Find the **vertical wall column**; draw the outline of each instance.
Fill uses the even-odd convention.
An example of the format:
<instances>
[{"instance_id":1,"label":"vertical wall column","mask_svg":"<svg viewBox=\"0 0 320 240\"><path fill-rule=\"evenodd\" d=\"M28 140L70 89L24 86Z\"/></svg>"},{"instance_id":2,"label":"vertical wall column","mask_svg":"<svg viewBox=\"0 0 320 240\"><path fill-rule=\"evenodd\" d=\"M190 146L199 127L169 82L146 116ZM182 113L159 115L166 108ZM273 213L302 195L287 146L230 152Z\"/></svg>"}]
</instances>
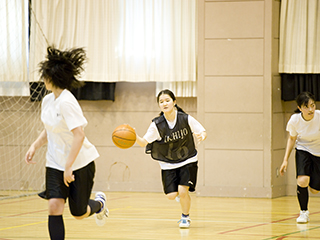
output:
<instances>
[{"instance_id":1,"label":"vertical wall column","mask_svg":"<svg viewBox=\"0 0 320 240\"><path fill-rule=\"evenodd\" d=\"M272 197L273 193L272 176L275 171L272 163L273 153L272 139L273 129L273 73L272 69L273 51L273 33L274 11L273 7L276 1L227 1L201 0L198 6L199 59L198 80L198 118L202 120L208 132L208 138L202 147L203 151L200 161L201 188L197 194L208 196L265 197Z\"/></svg>"}]
</instances>

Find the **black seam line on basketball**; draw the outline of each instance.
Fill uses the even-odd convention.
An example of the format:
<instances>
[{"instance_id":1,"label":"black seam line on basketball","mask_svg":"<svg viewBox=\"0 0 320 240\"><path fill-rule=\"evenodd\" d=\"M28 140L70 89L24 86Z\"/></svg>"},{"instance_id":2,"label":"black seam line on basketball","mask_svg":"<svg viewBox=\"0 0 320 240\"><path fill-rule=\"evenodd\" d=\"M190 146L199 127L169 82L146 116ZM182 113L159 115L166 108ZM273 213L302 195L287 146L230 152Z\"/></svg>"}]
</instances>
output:
<instances>
[{"instance_id":1,"label":"black seam line on basketball","mask_svg":"<svg viewBox=\"0 0 320 240\"><path fill-rule=\"evenodd\" d=\"M116 136L111 137L113 138L117 138L122 140L131 141L136 141L134 140L128 139Z\"/></svg>"},{"instance_id":2,"label":"black seam line on basketball","mask_svg":"<svg viewBox=\"0 0 320 240\"><path fill-rule=\"evenodd\" d=\"M136 133L130 130L126 129L119 129L115 131L114 130L113 134L120 131L126 131L134 134L135 136Z\"/></svg>"}]
</instances>

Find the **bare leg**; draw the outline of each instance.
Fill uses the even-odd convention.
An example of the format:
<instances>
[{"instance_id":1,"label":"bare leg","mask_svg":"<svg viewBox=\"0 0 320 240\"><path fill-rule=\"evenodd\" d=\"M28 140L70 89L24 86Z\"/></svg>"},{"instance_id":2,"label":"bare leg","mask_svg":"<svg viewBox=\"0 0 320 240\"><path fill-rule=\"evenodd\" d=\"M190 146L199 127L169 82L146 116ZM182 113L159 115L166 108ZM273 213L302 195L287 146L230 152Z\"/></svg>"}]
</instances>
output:
<instances>
[{"instance_id":1,"label":"bare leg","mask_svg":"<svg viewBox=\"0 0 320 240\"><path fill-rule=\"evenodd\" d=\"M179 185L178 189L180 197L180 201L182 213L186 215L188 215L190 210L191 204L191 198L189 194L189 188L190 187L186 186Z\"/></svg>"}]
</instances>

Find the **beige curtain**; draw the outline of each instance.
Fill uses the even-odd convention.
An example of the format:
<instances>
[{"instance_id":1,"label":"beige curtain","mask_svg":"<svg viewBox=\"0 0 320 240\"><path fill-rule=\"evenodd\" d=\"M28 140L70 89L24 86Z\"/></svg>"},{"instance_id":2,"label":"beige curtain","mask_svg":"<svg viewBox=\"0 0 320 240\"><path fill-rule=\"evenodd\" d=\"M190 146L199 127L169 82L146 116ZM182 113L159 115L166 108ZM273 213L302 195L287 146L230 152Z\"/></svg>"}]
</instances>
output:
<instances>
[{"instance_id":1,"label":"beige curtain","mask_svg":"<svg viewBox=\"0 0 320 240\"><path fill-rule=\"evenodd\" d=\"M28 43L27 39L28 19L28 0L0 0L0 14L1 18L0 23L0 75L0 96L29 96L29 85L27 77L27 57Z\"/></svg>"},{"instance_id":2,"label":"beige curtain","mask_svg":"<svg viewBox=\"0 0 320 240\"><path fill-rule=\"evenodd\" d=\"M32 22L37 24L32 26L31 37L31 59L30 63L31 73L35 73L36 65L43 59L47 43L54 44L59 48L64 49L74 47L85 47L89 60L83 80L102 82L116 82L120 81L133 82L156 82L174 85L179 91L179 96L194 96L196 80L196 0L133 0L37 0L31 0L34 13ZM31 79L37 79L37 75L33 74Z\"/></svg>"},{"instance_id":3,"label":"beige curtain","mask_svg":"<svg viewBox=\"0 0 320 240\"><path fill-rule=\"evenodd\" d=\"M280 27L280 35L279 58L279 72L284 73L320 73L320 0L281 0Z\"/></svg>"},{"instance_id":4,"label":"beige curtain","mask_svg":"<svg viewBox=\"0 0 320 240\"><path fill-rule=\"evenodd\" d=\"M175 93L175 96L180 97L196 97L197 95L197 87L196 82L189 81L185 81L183 82L157 82L156 89L156 96L161 90L165 89L169 89Z\"/></svg>"}]
</instances>

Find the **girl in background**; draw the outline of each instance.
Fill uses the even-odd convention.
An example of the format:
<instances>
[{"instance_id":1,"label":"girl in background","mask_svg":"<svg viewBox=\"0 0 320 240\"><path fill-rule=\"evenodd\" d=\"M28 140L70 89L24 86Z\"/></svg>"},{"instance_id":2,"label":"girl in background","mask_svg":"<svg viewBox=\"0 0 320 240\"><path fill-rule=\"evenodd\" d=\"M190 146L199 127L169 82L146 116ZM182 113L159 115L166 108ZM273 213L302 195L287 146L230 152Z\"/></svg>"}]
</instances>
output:
<instances>
[{"instance_id":1,"label":"girl in background","mask_svg":"<svg viewBox=\"0 0 320 240\"><path fill-rule=\"evenodd\" d=\"M297 191L297 195L300 207L300 216L296 219L297 223L307 223L309 219L308 203L309 199L308 186L311 193L317 194L320 190L320 111L316 109L315 99L312 93L307 92L303 92L295 99L298 107L295 114L293 114L287 124L286 130L289 132L285 154L280 170L280 174L283 175L287 169L289 157L294 147L296 147L296 153L295 157L296 161Z\"/></svg>"},{"instance_id":2,"label":"girl in background","mask_svg":"<svg viewBox=\"0 0 320 240\"><path fill-rule=\"evenodd\" d=\"M46 59L39 64L41 79L43 79L47 90L52 92L45 96L42 102L41 109L41 119L44 125L44 129L36 140L31 145L25 156L26 163L35 163L32 160L37 149L47 143L46 164L46 190L38 195L48 201L48 206L49 210L48 223L49 232L51 240L63 240L65 236L65 229L62 215L66 201L68 198L70 212L77 219L82 219L94 214L98 225L103 225L108 214L108 210L106 207L106 195L102 192L97 192L94 200L90 199L95 171L95 167L94 160L99 157L97 150L88 140L85 136L84 128L87 124L87 120L84 116L79 103L70 91L73 88L81 87L82 83L76 79L83 70L83 65L86 60L85 51L81 48L72 49L65 51L61 51L52 47L48 47Z\"/></svg>"},{"instance_id":3,"label":"girl in background","mask_svg":"<svg viewBox=\"0 0 320 240\"><path fill-rule=\"evenodd\" d=\"M197 178L198 162L196 145L206 139L206 132L203 126L194 118L184 112L181 108L177 106L175 96L171 91L166 89L161 91L156 98L161 111L160 116L152 120L146 134L142 137L136 134L137 143L142 147L146 147L146 153L150 153L152 158L158 161L162 170L162 180L164 192L169 200L179 199L182 212L179 228L188 228L191 221L189 215L191 200L189 193L195 191Z\"/></svg>"}]
</instances>

